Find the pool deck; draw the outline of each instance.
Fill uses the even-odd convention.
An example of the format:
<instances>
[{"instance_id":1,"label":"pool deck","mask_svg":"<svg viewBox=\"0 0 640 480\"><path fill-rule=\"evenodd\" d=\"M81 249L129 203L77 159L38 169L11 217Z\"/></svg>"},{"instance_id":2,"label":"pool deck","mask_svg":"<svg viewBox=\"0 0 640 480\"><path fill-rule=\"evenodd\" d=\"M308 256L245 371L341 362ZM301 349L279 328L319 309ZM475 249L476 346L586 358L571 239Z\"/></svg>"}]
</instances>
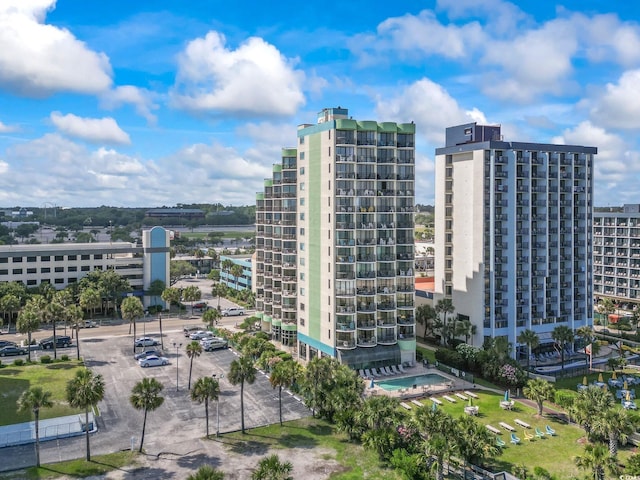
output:
<instances>
[{"instance_id":1,"label":"pool deck","mask_svg":"<svg viewBox=\"0 0 640 480\"><path fill-rule=\"evenodd\" d=\"M377 395L383 395L401 399L412 399L425 398L457 391L472 390L476 387L473 383L443 372L435 368L427 367L421 365L417 365L413 367L404 367L407 373L403 374L379 378L374 380L374 389L369 387L369 381L366 382L367 386L364 393L368 396ZM416 386L416 388L403 388L391 391L386 390L375 384L376 380L392 380L429 374L436 374L443 377L447 380L442 383L431 385Z\"/></svg>"}]
</instances>

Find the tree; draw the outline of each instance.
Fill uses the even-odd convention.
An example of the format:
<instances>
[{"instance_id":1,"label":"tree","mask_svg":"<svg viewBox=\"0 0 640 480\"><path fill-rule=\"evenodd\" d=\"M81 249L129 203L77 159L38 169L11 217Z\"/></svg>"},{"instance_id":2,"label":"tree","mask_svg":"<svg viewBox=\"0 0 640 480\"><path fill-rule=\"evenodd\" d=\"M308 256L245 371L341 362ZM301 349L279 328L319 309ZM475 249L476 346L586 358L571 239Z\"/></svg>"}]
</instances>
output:
<instances>
[{"instance_id":1,"label":"tree","mask_svg":"<svg viewBox=\"0 0 640 480\"><path fill-rule=\"evenodd\" d=\"M8 312L8 326L7 331L9 334L11 327L11 323L14 313L18 311L20 308L21 301L19 296L10 293L5 295L0 298L0 310L6 315Z\"/></svg>"},{"instance_id":2,"label":"tree","mask_svg":"<svg viewBox=\"0 0 640 480\"><path fill-rule=\"evenodd\" d=\"M586 444L583 455L575 457L575 464L580 468L591 472L592 480L605 480L605 475L607 471L613 475L617 474L618 470L615 458L612 457L606 447L601 444Z\"/></svg>"},{"instance_id":3,"label":"tree","mask_svg":"<svg viewBox=\"0 0 640 480\"><path fill-rule=\"evenodd\" d=\"M470 463L479 464L483 464L487 459L495 457L501 453L501 449L497 446L494 435L472 417L464 415L458 418L456 422L455 439L455 450L464 462L464 476L465 480L467 476L467 465Z\"/></svg>"},{"instance_id":4,"label":"tree","mask_svg":"<svg viewBox=\"0 0 640 480\"><path fill-rule=\"evenodd\" d=\"M536 378L528 381L526 386L523 389L523 393L525 397L536 402L538 409L538 415L542 416L543 412L543 402L546 400L550 400L554 397L555 389L551 383L541 378Z\"/></svg>"},{"instance_id":5,"label":"tree","mask_svg":"<svg viewBox=\"0 0 640 480\"><path fill-rule=\"evenodd\" d=\"M172 304L179 304L182 295L180 289L172 287L168 287L163 290L161 297L165 302L169 304L168 306L169 310Z\"/></svg>"},{"instance_id":6,"label":"tree","mask_svg":"<svg viewBox=\"0 0 640 480\"><path fill-rule=\"evenodd\" d=\"M190 364L188 384L188 389L191 390L191 383L193 362L194 358L196 358L200 356L203 350L201 344L197 341L193 341L186 345L186 354L190 360Z\"/></svg>"},{"instance_id":7,"label":"tree","mask_svg":"<svg viewBox=\"0 0 640 480\"><path fill-rule=\"evenodd\" d=\"M170 263L170 285L174 285L177 281L184 277L192 275L196 272L196 268L188 262L183 260L172 260Z\"/></svg>"},{"instance_id":8,"label":"tree","mask_svg":"<svg viewBox=\"0 0 640 480\"><path fill-rule=\"evenodd\" d=\"M187 480L224 480L224 473L208 465L204 465L197 470L195 474L190 474L187 478Z\"/></svg>"},{"instance_id":9,"label":"tree","mask_svg":"<svg viewBox=\"0 0 640 480\"><path fill-rule=\"evenodd\" d=\"M155 306L157 297L161 296L164 291L166 287L166 283L158 278L150 283L150 287L145 294L151 296L152 300L152 306Z\"/></svg>"},{"instance_id":10,"label":"tree","mask_svg":"<svg viewBox=\"0 0 640 480\"><path fill-rule=\"evenodd\" d=\"M40 319L40 315L30 301L19 313L17 321L17 330L23 334L27 334L28 346L27 345L28 357L28 362L31 362L31 348L32 333L40 328L41 321Z\"/></svg>"},{"instance_id":11,"label":"tree","mask_svg":"<svg viewBox=\"0 0 640 480\"><path fill-rule=\"evenodd\" d=\"M206 433L207 439L209 436L209 400L219 400L220 389L218 380L208 377L201 377L195 382L194 387L190 394L192 400L200 404L205 403Z\"/></svg>"},{"instance_id":12,"label":"tree","mask_svg":"<svg viewBox=\"0 0 640 480\"><path fill-rule=\"evenodd\" d=\"M450 330L448 328L448 322L447 324L448 314L454 313L455 308L450 298L442 298L436 303L435 310L437 314L442 316L441 320L443 337L442 340L444 344L447 344L449 339L450 334Z\"/></svg>"},{"instance_id":13,"label":"tree","mask_svg":"<svg viewBox=\"0 0 640 480\"><path fill-rule=\"evenodd\" d=\"M533 330L527 329L522 331L517 338L518 342L527 346L528 348L527 366L527 370L530 370L530 366L532 353L532 350L538 347L539 343L539 337Z\"/></svg>"},{"instance_id":14,"label":"tree","mask_svg":"<svg viewBox=\"0 0 640 480\"><path fill-rule=\"evenodd\" d=\"M146 426L146 421L148 412L153 411L160 407L164 401L164 397L160 396L164 387L159 381L154 378L144 378L133 387L130 402L136 410L143 410L144 414L141 440L139 450L139 452L142 452Z\"/></svg>"},{"instance_id":15,"label":"tree","mask_svg":"<svg viewBox=\"0 0 640 480\"><path fill-rule=\"evenodd\" d=\"M609 409L597 416L593 425L593 430L595 434L601 435L608 440L610 456L615 459L617 456L619 442L626 443L627 438L635 431L635 425L627 410L613 407Z\"/></svg>"},{"instance_id":16,"label":"tree","mask_svg":"<svg viewBox=\"0 0 640 480\"><path fill-rule=\"evenodd\" d=\"M593 425L601 414L613 406L613 397L609 392L596 386L589 386L578 393L571 408L573 414L577 421L584 429L588 439L591 437Z\"/></svg>"},{"instance_id":17,"label":"tree","mask_svg":"<svg viewBox=\"0 0 640 480\"><path fill-rule=\"evenodd\" d=\"M584 325L586 326L579 327L576 331L576 336L582 339L584 345L585 351L589 356L590 360L594 356L598 354L600 350L600 345L596 338L594 332L590 326ZM587 347L591 348L590 349L591 353L589 355Z\"/></svg>"},{"instance_id":18,"label":"tree","mask_svg":"<svg viewBox=\"0 0 640 480\"><path fill-rule=\"evenodd\" d=\"M212 288L212 296L217 297L217 308L219 312L220 310L220 301L221 297L225 295L227 287L224 285L220 283L215 283Z\"/></svg>"},{"instance_id":19,"label":"tree","mask_svg":"<svg viewBox=\"0 0 640 480\"><path fill-rule=\"evenodd\" d=\"M286 361L280 361L276 363L270 373L269 380L273 388L278 388L279 408L279 417L280 425L283 426L282 413L282 388L290 388L297 380L301 374L300 368L300 364L292 360L288 360Z\"/></svg>"},{"instance_id":20,"label":"tree","mask_svg":"<svg viewBox=\"0 0 640 480\"><path fill-rule=\"evenodd\" d=\"M290 474L293 469L293 465L289 461L282 462L276 453L269 456L259 461L257 470L254 471L251 476L251 480L291 480L294 478Z\"/></svg>"},{"instance_id":21,"label":"tree","mask_svg":"<svg viewBox=\"0 0 640 480\"><path fill-rule=\"evenodd\" d=\"M133 352L135 353L136 324L136 320L144 315L144 309L142 304L138 297L131 296L126 298L125 298L122 304L122 316L124 320L129 322L130 326L129 333L131 333L131 326L133 323L133 333L134 341Z\"/></svg>"},{"instance_id":22,"label":"tree","mask_svg":"<svg viewBox=\"0 0 640 480\"><path fill-rule=\"evenodd\" d=\"M609 319L609 315L614 313L616 310L616 305L612 298L600 298L597 307L598 312L605 317L604 320L605 327L607 324Z\"/></svg>"},{"instance_id":23,"label":"tree","mask_svg":"<svg viewBox=\"0 0 640 480\"><path fill-rule=\"evenodd\" d=\"M455 444L451 432L455 431L455 421L452 416L439 409L433 410L423 407L416 410L411 422L416 429L423 440L423 445L426 455L435 457L437 468L436 480L444 480L444 466L445 462L454 451Z\"/></svg>"},{"instance_id":24,"label":"tree","mask_svg":"<svg viewBox=\"0 0 640 480\"><path fill-rule=\"evenodd\" d=\"M426 304L417 307L415 313L415 317L418 324L424 326L424 332L423 339L427 341L428 334L430 331L432 335L435 326L434 323L438 315L432 305Z\"/></svg>"},{"instance_id":25,"label":"tree","mask_svg":"<svg viewBox=\"0 0 640 480\"><path fill-rule=\"evenodd\" d=\"M193 316L193 302L197 301L201 299L201 291L196 285L192 285L187 287L182 290L182 297L184 301L191 302L191 313Z\"/></svg>"},{"instance_id":26,"label":"tree","mask_svg":"<svg viewBox=\"0 0 640 480\"><path fill-rule=\"evenodd\" d=\"M95 315L95 311L102 305L102 298L100 292L97 288L90 287L82 289L80 294L79 301L81 307L85 310L91 312L92 317L96 316Z\"/></svg>"},{"instance_id":27,"label":"tree","mask_svg":"<svg viewBox=\"0 0 640 480\"><path fill-rule=\"evenodd\" d=\"M566 344L573 343L575 336L573 330L567 326L563 325L559 325L553 329L552 333L552 337L554 341L560 345L561 363L561 370L564 371L565 350Z\"/></svg>"},{"instance_id":28,"label":"tree","mask_svg":"<svg viewBox=\"0 0 640 480\"><path fill-rule=\"evenodd\" d=\"M220 271L217 269L212 269L207 276L208 279L213 281L214 282L219 282L220 278Z\"/></svg>"},{"instance_id":29,"label":"tree","mask_svg":"<svg viewBox=\"0 0 640 480\"><path fill-rule=\"evenodd\" d=\"M101 271L98 279L98 283L101 291L107 299L108 304L112 304L114 309L114 314L117 314L117 310L121 303L123 298L123 294L132 290L128 280L118 274L112 268L105 271Z\"/></svg>"},{"instance_id":30,"label":"tree","mask_svg":"<svg viewBox=\"0 0 640 480\"><path fill-rule=\"evenodd\" d=\"M56 337L57 339L56 326L57 322L64 317L64 307L54 299L50 298L47 303L45 308L43 311L43 320L47 323L51 323L53 332L53 347L54 359L57 359L57 346Z\"/></svg>"},{"instance_id":31,"label":"tree","mask_svg":"<svg viewBox=\"0 0 640 480\"><path fill-rule=\"evenodd\" d=\"M77 359L80 360L80 350L79 331L81 323L83 320L83 311L81 307L77 305L68 305L65 310L65 316L68 322L75 331L76 335L76 345Z\"/></svg>"},{"instance_id":32,"label":"tree","mask_svg":"<svg viewBox=\"0 0 640 480\"><path fill-rule=\"evenodd\" d=\"M218 321L221 317L222 316L220 311L216 309L212 308L208 308L203 314L202 318L203 322L209 323L208 324L211 329Z\"/></svg>"},{"instance_id":33,"label":"tree","mask_svg":"<svg viewBox=\"0 0 640 480\"><path fill-rule=\"evenodd\" d=\"M242 266L234 263L234 264L231 268L231 274L234 278L235 282L235 288L237 292L239 289L238 283L239 279L242 275L244 270Z\"/></svg>"},{"instance_id":34,"label":"tree","mask_svg":"<svg viewBox=\"0 0 640 480\"><path fill-rule=\"evenodd\" d=\"M48 391L44 391L40 386L34 386L23 392L18 401L19 411L26 411L30 410L34 415L36 444L36 466L40 468L40 449L39 426L39 417L41 408L49 408L53 407L53 403L51 399L52 392Z\"/></svg>"},{"instance_id":35,"label":"tree","mask_svg":"<svg viewBox=\"0 0 640 480\"><path fill-rule=\"evenodd\" d=\"M257 371L254 366L253 359L246 355L244 355L233 361L230 366L230 370L228 376L230 382L234 385L240 385L241 413L241 430L243 434L245 434L244 409L244 383L253 384L256 378Z\"/></svg>"},{"instance_id":36,"label":"tree","mask_svg":"<svg viewBox=\"0 0 640 480\"><path fill-rule=\"evenodd\" d=\"M77 371L75 377L68 382L66 388L67 400L72 407L86 410L85 411L86 455L87 462L91 460L90 452L89 409L96 406L104 397L105 391L105 383L102 375L94 375L92 371L86 368Z\"/></svg>"}]
</instances>

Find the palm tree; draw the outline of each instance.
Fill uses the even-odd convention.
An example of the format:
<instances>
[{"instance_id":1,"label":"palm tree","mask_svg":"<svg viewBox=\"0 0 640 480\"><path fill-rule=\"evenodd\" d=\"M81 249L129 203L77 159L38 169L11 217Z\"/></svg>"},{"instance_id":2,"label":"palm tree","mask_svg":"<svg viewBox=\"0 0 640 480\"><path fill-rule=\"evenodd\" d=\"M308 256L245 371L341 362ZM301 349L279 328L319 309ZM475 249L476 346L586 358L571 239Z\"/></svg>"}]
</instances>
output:
<instances>
[{"instance_id":1,"label":"palm tree","mask_svg":"<svg viewBox=\"0 0 640 480\"><path fill-rule=\"evenodd\" d=\"M593 425L596 421L598 416L612 407L614 403L612 395L607 391L595 386L589 386L578 393L574 400L572 408L573 414L577 421L584 429L588 439L590 439Z\"/></svg>"},{"instance_id":2,"label":"palm tree","mask_svg":"<svg viewBox=\"0 0 640 480\"><path fill-rule=\"evenodd\" d=\"M280 425L282 426L283 422L282 417L282 389L291 387L297 380L301 374L300 369L300 364L292 360L282 361L276 363L270 373L269 380L273 388L278 387L279 403L279 415Z\"/></svg>"},{"instance_id":3,"label":"palm tree","mask_svg":"<svg viewBox=\"0 0 640 480\"><path fill-rule=\"evenodd\" d=\"M64 307L59 303L52 298L47 300L48 302L43 312L43 318L46 323L51 323L53 330L53 347L54 359L57 359L57 344L56 340L57 336L56 329L56 324L64 315Z\"/></svg>"},{"instance_id":4,"label":"palm tree","mask_svg":"<svg viewBox=\"0 0 640 480\"><path fill-rule=\"evenodd\" d=\"M194 358L196 358L200 356L203 350L201 344L197 341L193 341L186 345L186 353L190 361L190 365L188 385L188 389L191 390L191 383L193 362Z\"/></svg>"},{"instance_id":5,"label":"palm tree","mask_svg":"<svg viewBox=\"0 0 640 480\"><path fill-rule=\"evenodd\" d=\"M424 333L423 338L426 342L427 338L427 334L430 330L432 333L434 326L434 322L437 318L437 314L435 310L432 306L428 304L424 304L417 307L415 313L415 317L418 324L424 326Z\"/></svg>"},{"instance_id":6,"label":"palm tree","mask_svg":"<svg viewBox=\"0 0 640 480\"><path fill-rule=\"evenodd\" d=\"M614 313L616 310L616 305L612 298L600 298L597 307L598 312L606 318L604 323L606 327L609 319L609 315Z\"/></svg>"},{"instance_id":7,"label":"palm tree","mask_svg":"<svg viewBox=\"0 0 640 480\"><path fill-rule=\"evenodd\" d=\"M239 278L242 276L244 270L242 266L234 263L234 264L231 268L231 273L235 280L235 288L237 292L239 290L238 283Z\"/></svg>"},{"instance_id":8,"label":"palm tree","mask_svg":"<svg viewBox=\"0 0 640 480\"><path fill-rule=\"evenodd\" d=\"M626 443L627 438L635 431L635 425L627 410L614 407L607 410L602 414L597 417L593 427L594 432L608 438L610 456L615 459L617 456L619 442Z\"/></svg>"},{"instance_id":9,"label":"palm tree","mask_svg":"<svg viewBox=\"0 0 640 480\"><path fill-rule=\"evenodd\" d=\"M86 368L77 371L75 377L68 382L66 388L67 399L70 405L75 408L85 409L86 454L86 460L91 461L90 452L89 419L89 409L96 406L104 397L105 391L105 383L102 375L94 375L92 371Z\"/></svg>"},{"instance_id":10,"label":"palm tree","mask_svg":"<svg viewBox=\"0 0 640 480\"><path fill-rule=\"evenodd\" d=\"M219 310L212 308L208 308L204 313L202 317L203 321L208 323L210 328L212 328L215 322L216 323L221 318L221 314Z\"/></svg>"},{"instance_id":11,"label":"palm tree","mask_svg":"<svg viewBox=\"0 0 640 480\"><path fill-rule=\"evenodd\" d=\"M160 407L164 403L164 398L160 395L164 387L159 381L154 378L144 378L133 387L131 396L130 397L130 402L135 409L144 411L143 426L139 452L142 452L146 425L146 421L148 412L153 411Z\"/></svg>"},{"instance_id":12,"label":"palm tree","mask_svg":"<svg viewBox=\"0 0 640 480\"><path fill-rule=\"evenodd\" d=\"M289 461L282 462L276 453L262 459L258 464L258 469L253 472L251 476L251 480L291 480L294 478L290 474L293 469L293 465Z\"/></svg>"},{"instance_id":13,"label":"palm tree","mask_svg":"<svg viewBox=\"0 0 640 480\"><path fill-rule=\"evenodd\" d=\"M34 416L35 426L36 448L36 466L40 468L40 449L39 426L39 416L41 408L50 408L54 405L50 398L52 394L50 391L44 391L40 386L34 386L23 392L18 401L19 409L21 411L26 411L31 410Z\"/></svg>"},{"instance_id":14,"label":"palm tree","mask_svg":"<svg viewBox=\"0 0 640 480\"><path fill-rule=\"evenodd\" d=\"M220 283L215 283L212 288L212 296L217 297L217 308L219 312L220 310L220 301L221 297L225 295L226 290L226 286Z\"/></svg>"},{"instance_id":15,"label":"palm tree","mask_svg":"<svg viewBox=\"0 0 640 480\"><path fill-rule=\"evenodd\" d=\"M553 329L552 333L552 337L554 341L560 345L561 363L561 370L563 371L564 367L565 353L565 346L570 343L573 343L575 336L573 330L567 326L563 325L559 325Z\"/></svg>"},{"instance_id":16,"label":"palm tree","mask_svg":"<svg viewBox=\"0 0 640 480\"><path fill-rule=\"evenodd\" d=\"M18 311L20 307L21 302L20 298L16 295L9 293L0 298L0 310L6 314L8 312L8 326L7 333L10 333L12 319L14 312Z\"/></svg>"},{"instance_id":17,"label":"palm tree","mask_svg":"<svg viewBox=\"0 0 640 480\"><path fill-rule=\"evenodd\" d=\"M23 334L27 334L27 340L28 344L27 346L28 362L31 362L31 345L32 333L40 328L40 322L41 324L40 316L33 306L28 302L18 315L17 324L17 330Z\"/></svg>"},{"instance_id":18,"label":"palm tree","mask_svg":"<svg viewBox=\"0 0 640 480\"><path fill-rule=\"evenodd\" d=\"M456 422L455 441L455 449L458 454L464 461L464 478L466 479L467 469L467 465L472 462L476 464L482 464L487 458L491 458L501 454L501 449L497 446L494 435L472 417L464 415L458 418Z\"/></svg>"},{"instance_id":19,"label":"palm tree","mask_svg":"<svg viewBox=\"0 0 640 480\"><path fill-rule=\"evenodd\" d=\"M193 302L197 301L201 299L201 291L196 285L192 285L187 287L182 290L182 297L184 301L191 302L191 313L193 316Z\"/></svg>"},{"instance_id":20,"label":"palm tree","mask_svg":"<svg viewBox=\"0 0 640 480\"><path fill-rule=\"evenodd\" d=\"M210 377L201 377L195 382L194 387L190 394L192 401L205 404L206 430L206 436L209 437L209 400L214 400L218 401L220 392L219 381Z\"/></svg>"},{"instance_id":21,"label":"palm tree","mask_svg":"<svg viewBox=\"0 0 640 480\"><path fill-rule=\"evenodd\" d=\"M372 396L365 400L356 414L356 419L369 430L377 430L397 425L400 419L399 414L400 411L398 399L386 396Z\"/></svg>"},{"instance_id":22,"label":"palm tree","mask_svg":"<svg viewBox=\"0 0 640 480\"><path fill-rule=\"evenodd\" d=\"M253 384L256 378L257 369L254 366L253 359L246 355L244 355L231 363L228 377L230 382L234 385L240 384L241 404L241 430L243 434L245 434L244 409L244 383Z\"/></svg>"},{"instance_id":23,"label":"palm tree","mask_svg":"<svg viewBox=\"0 0 640 480\"><path fill-rule=\"evenodd\" d=\"M595 355L599 354L600 348L600 344L596 340L594 332L590 326L586 326L579 327L576 331L576 336L582 339L584 344L585 352L586 354L589 346L591 353L588 353L590 359Z\"/></svg>"},{"instance_id":24,"label":"palm tree","mask_svg":"<svg viewBox=\"0 0 640 480\"><path fill-rule=\"evenodd\" d=\"M435 310L438 315L442 315L442 322L443 340L444 344L448 344L448 338L451 332L448 327L447 320L448 314L454 313L455 308L450 298L442 298L436 303Z\"/></svg>"},{"instance_id":25,"label":"palm tree","mask_svg":"<svg viewBox=\"0 0 640 480\"><path fill-rule=\"evenodd\" d=\"M136 320L144 315L144 309L142 304L138 297L131 296L124 299L122 303L121 310L123 319L129 322L130 328L129 333L131 333L131 326L133 323L133 352L135 353L136 324Z\"/></svg>"},{"instance_id":26,"label":"palm tree","mask_svg":"<svg viewBox=\"0 0 640 480\"><path fill-rule=\"evenodd\" d=\"M522 344L527 345L528 349L527 366L527 370L530 370L530 362L533 349L537 348L539 344L539 337L533 330L527 329L522 331L518 337L517 336L517 341Z\"/></svg>"},{"instance_id":27,"label":"palm tree","mask_svg":"<svg viewBox=\"0 0 640 480\"><path fill-rule=\"evenodd\" d=\"M168 309L170 310L172 304L176 304L180 303L181 293L180 289L173 287L168 287L162 292L161 296L162 300L168 304Z\"/></svg>"},{"instance_id":28,"label":"palm tree","mask_svg":"<svg viewBox=\"0 0 640 480\"><path fill-rule=\"evenodd\" d=\"M583 455L575 457L575 464L580 468L591 472L593 480L605 480L605 474L607 470L611 475L616 475L618 470L616 461L604 445L600 444L586 444Z\"/></svg>"},{"instance_id":29,"label":"palm tree","mask_svg":"<svg viewBox=\"0 0 640 480\"><path fill-rule=\"evenodd\" d=\"M542 417L543 411L543 402L546 400L550 400L554 397L555 390L554 386L549 382L540 378L530 379L527 384L523 389L523 393L525 397L536 402L538 409L538 415Z\"/></svg>"},{"instance_id":30,"label":"palm tree","mask_svg":"<svg viewBox=\"0 0 640 480\"><path fill-rule=\"evenodd\" d=\"M187 480L224 480L224 473L208 465L204 465L199 468L195 474L190 474L187 478Z\"/></svg>"},{"instance_id":31,"label":"palm tree","mask_svg":"<svg viewBox=\"0 0 640 480\"><path fill-rule=\"evenodd\" d=\"M450 432L455 431L455 422L452 416L439 409L433 410L424 407L416 410L412 419L412 423L424 441L425 455L435 457L437 465L437 480L444 480L444 464L446 460L454 451L453 439Z\"/></svg>"}]
</instances>

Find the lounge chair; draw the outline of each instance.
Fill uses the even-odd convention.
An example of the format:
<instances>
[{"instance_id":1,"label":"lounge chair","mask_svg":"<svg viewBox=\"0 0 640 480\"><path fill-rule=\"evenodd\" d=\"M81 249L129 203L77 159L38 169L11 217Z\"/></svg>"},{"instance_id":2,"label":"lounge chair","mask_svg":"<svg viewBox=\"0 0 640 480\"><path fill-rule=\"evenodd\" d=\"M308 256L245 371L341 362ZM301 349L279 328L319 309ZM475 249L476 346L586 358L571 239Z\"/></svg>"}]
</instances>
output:
<instances>
[{"instance_id":1,"label":"lounge chair","mask_svg":"<svg viewBox=\"0 0 640 480\"><path fill-rule=\"evenodd\" d=\"M365 374L367 378L371 378L372 376L372 375L369 369L365 369Z\"/></svg>"},{"instance_id":2,"label":"lounge chair","mask_svg":"<svg viewBox=\"0 0 640 480\"><path fill-rule=\"evenodd\" d=\"M371 372L374 377L379 377L381 376L378 372L376 368L373 368L372 367Z\"/></svg>"},{"instance_id":3,"label":"lounge chair","mask_svg":"<svg viewBox=\"0 0 640 480\"><path fill-rule=\"evenodd\" d=\"M392 371L391 367L385 367L387 372L388 372L389 375L393 375L396 373Z\"/></svg>"},{"instance_id":4,"label":"lounge chair","mask_svg":"<svg viewBox=\"0 0 640 480\"><path fill-rule=\"evenodd\" d=\"M515 445L520 443L521 439L514 434L516 433L512 433L511 436L510 442Z\"/></svg>"},{"instance_id":5,"label":"lounge chair","mask_svg":"<svg viewBox=\"0 0 640 480\"><path fill-rule=\"evenodd\" d=\"M366 378L366 376L363 370L361 369L360 368L359 373L360 377L364 379Z\"/></svg>"},{"instance_id":6,"label":"lounge chair","mask_svg":"<svg viewBox=\"0 0 640 480\"><path fill-rule=\"evenodd\" d=\"M502 448L506 447L506 443L501 439L502 438L496 437L496 445L501 448Z\"/></svg>"},{"instance_id":7,"label":"lounge chair","mask_svg":"<svg viewBox=\"0 0 640 480\"><path fill-rule=\"evenodd\" d=\"M381 372L382 370L383 374L387 375L387 376L392 374L388 369L388 367L384 366L386 367L381 367Z\"/></svg>"},{"instance_id":8,"label":"lounge chair","mask_svg":"<svg viewBox=\"0 0 640 480\"><path fill-rule=\"evenodd\" d=\"M400 372L404 374L405 372L406 374L406 372L402 366L403 365L398 365L397 368Z\"/></svg>"},{"instance_id":9,"label":"lounge chair","mask_svg":"<svg viewBox=\"0 0 640 480\"><path fill-rule=\"evenodd\" d=\"M392 366L390 367L393 373L396 374L400 374L402 373L398 370L397 370L395 366Z\"/></svg>"},{"instance_id":10,"label":"lounge chair","mask_svg":"<svg viewBox=\"0 0 640 480\"><path fill-rule=\"evenodd\" d=\"M548 425L546 425L545 429L547 434L551 436L554 436L556 433L554 429L553 429Z\"/></svg>"},{"instance_id":11,"label":"lounge chair","mask_svg":"<svg viewBox=\"0 0 640 480\"><path fill-rule=\"evenodd\" d=\"M534 439L534 435L533 435L529 433L525 430L524 431L524 436L525 440L532 441Z\"/></svg>"},{"instance_id":12,"label":"lounge chair","mask_svg":"<svg viewBox=\"0 0 640 480\"><path fill-rule=\"evenodd\" d=\"M536 427L535 429L535 433L538 438L543 438L545 435L545 433L540 430L539 427Z\"/></svg>"}]
</instances>

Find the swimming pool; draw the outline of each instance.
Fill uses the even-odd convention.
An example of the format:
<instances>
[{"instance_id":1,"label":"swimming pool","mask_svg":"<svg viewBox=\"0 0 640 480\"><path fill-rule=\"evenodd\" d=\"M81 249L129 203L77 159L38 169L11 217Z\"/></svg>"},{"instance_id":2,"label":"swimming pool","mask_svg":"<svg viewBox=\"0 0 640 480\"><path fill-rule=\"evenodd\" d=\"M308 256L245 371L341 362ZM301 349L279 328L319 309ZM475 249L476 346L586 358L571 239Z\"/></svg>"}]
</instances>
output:
<instances>
[{"instance_id":1,"label":"swimming pool","mask_svg":"<svg viewBox=\"0 0 640 480\"><path fill-rule=\"evenodd\" d=\"M432 385L436 385L449 382L449 379L439 374L430 373L421 375L400 378L385 380L377 380L373 383L378 386L387 391L393 391L405 388L410 388L414 386Z\"/></svg>"}]
</instances>

